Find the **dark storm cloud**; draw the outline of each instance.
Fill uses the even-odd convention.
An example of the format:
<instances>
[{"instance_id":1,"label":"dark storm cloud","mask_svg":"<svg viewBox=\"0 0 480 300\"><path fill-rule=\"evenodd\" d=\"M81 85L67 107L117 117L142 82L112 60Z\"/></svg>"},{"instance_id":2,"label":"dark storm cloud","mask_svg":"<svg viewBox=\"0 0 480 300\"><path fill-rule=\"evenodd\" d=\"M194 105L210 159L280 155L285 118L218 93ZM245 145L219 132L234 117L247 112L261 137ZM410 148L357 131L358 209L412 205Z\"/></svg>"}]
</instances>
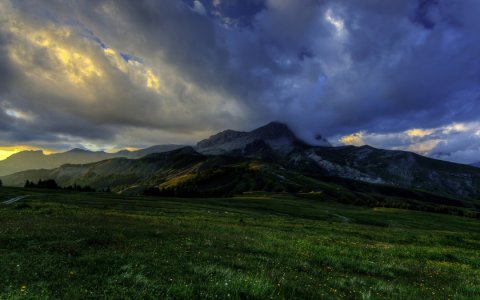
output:
<instances>
[{"instance_id":1,"label":"dark storm cloud","mask_svg":"<svg viewBox=\"0 0 480 300\"><path fill-rule=\"evenodd\" d=\"M46 138L67 136L91 142L103 139L109 143L149 143L170 141L193 141L211 132L227 128L248 129L272 120L287 121L303 138L310 139L317 133L329 136L350 134L358 131L384 134L403 132L412 128L438 128L449 124L476 121L479 115L480 87L480 22L478 18L480 2L472 0L458 2L445 0L393 1L319 1L267 0L231 1L223 0L147 1L35 1L18 0L0 4L0 19L0 65L0 95L13 109L28 115L29 119L16 117L17 126L2 125L14 135L16 131L34 129L36 140L43 132ZM30 40L19 34L27 30Z\"/></svg>"},{"instance_id":2,"label":"dark storm cloud","mask_svg":"<svg viewBox=\"0 0 480 300\"><path fill-rule=\"evenodd\" d=\"M422 25L427 29L433 29L435 25L435 22L431 19L430 15L433 6L438 5L438 1L436 0L418 0L418 4L413 17L414 22L416 22Z\"/></svg>"},{"instance_id":3,"label":"dark storm cloud","mask_svg":"<svg viewBox=\"0 0 480 300\"><path fill-rule=\"evenodd\" d=\"M0 84L0 91L5 92L9 90L11 86L14 79L14 76L11 63L8 58L8 51L7 47L9 42L9 34L0 30L0 79L1 77Z\"/></svg>"}]
</instances>

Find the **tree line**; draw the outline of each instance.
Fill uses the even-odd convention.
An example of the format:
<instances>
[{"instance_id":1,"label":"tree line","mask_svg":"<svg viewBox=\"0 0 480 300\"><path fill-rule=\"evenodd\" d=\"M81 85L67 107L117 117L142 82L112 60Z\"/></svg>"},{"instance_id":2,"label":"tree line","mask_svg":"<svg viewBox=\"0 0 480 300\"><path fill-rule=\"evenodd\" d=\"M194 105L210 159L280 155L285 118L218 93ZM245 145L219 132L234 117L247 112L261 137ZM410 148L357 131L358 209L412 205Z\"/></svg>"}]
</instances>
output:
<instances>
[{"instance_id":1,"label":"tree line","mask_svg":"<svg viewBox=\"0 0 480 300\"><path fill-rule=\"evenodd\" d=\"M51 189L57 189L74 191L81 192L96 192L96 189L93 188L87 185L85 186L77 185L77 184L66 186L68 187L62 187L58 185L54 179L49 179L45 180L39 179L36 184L34 181L26 180L24 187L27 188ZM106 188L103 192L110 192L110 188Z\"/></svg>"}]
</instances>

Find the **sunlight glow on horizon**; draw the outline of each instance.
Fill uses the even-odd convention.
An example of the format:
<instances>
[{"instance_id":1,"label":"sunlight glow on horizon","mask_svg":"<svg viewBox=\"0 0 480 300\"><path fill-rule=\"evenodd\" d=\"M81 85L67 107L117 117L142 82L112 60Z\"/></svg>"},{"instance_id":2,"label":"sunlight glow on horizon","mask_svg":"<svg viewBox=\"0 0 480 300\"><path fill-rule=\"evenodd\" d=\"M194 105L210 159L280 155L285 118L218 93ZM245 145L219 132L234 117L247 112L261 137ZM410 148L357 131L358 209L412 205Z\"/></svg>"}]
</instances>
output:
<instances>
[{"instance_id":1,"label":"sunlight glow on horizon","mask_svg":"<svg viewBox=\"0 0 480 300\"><path fill-rule=\"evenodd\" d=\"M0 146L0 160L4 160L12 155L22 151L36 151L40 150L44 152L43 153L47 155L52 154L57 152L55 151L46 149L42 149L37 147L26 146L22 145L18 145L16 146Z\"/></svg>"}]
</instances>

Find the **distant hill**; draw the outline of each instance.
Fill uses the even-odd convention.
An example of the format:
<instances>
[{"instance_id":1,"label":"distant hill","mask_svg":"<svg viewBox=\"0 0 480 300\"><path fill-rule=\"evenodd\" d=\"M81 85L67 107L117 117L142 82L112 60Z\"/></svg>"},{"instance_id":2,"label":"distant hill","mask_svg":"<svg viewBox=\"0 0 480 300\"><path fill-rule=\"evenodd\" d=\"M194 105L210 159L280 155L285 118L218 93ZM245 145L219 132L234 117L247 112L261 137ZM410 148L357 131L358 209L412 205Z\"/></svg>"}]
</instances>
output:
<instances>
[{"instance_id":1,"label":"distant hill","mask_svg":"<svg viewBox=\"0 0 480 300\"><path fill-rule=\"evenodd\" d=\"M178 145L159 145L134 151L123 150L115 153L108 153L101 151L92 151L75 148L66 152L47 155L40 150L38 151L23 151L12 155L4 160L0 161L0 176L11 174L22 171L34 169L51 169L59 167L64 164L85 164L102 160L120 157L133 158L138 158L152 153L170 151L184 146Z\"/></svg>"}]
</instances>

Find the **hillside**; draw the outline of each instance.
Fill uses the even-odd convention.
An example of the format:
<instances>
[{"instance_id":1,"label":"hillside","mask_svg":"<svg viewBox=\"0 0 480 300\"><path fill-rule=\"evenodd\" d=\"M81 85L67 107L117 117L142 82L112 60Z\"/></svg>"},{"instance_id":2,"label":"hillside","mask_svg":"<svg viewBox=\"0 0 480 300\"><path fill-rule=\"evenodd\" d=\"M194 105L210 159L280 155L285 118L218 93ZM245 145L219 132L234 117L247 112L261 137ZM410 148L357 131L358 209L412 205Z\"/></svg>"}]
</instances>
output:
<instances>
[{"instance_id":1,"label":"hillside","mask_svg":"<svg viewBox=\"0 0 480 300\"><path fill-rule=\"evenodd\" d=\"M119 191L126 187L131 188L138 184L148 185L153 183L158 180L164 180L172 176L180 175L205 158L196 152L190 147L185 147L180 149L167 152L150 154L139 159L116 158L88 164L77 165L75 164L66 164L54 169L29 170L2 177L6 185L17 186L23 186L26 180L36 181L43 178L54 179L62 186L66 186L74 184L87 185L97 188L101 188L112 187Z\"/></svg>"},{"instance_id":2,"label":"hillside","mask_svg":"<svg viewBox=\"0 0 480 300\"><path fill-rule=\"evenodd\" d=\"M480 169L469 166L433 159L409 152L378 149L368 146L357 147L353 146L330 148L315 148L289 153L289 163L296 168L300 168L307 163L317 166L329 175L372 183L396 186L411 189L419 189L439 193L443 193L462 198L480 199Z\"/></svg>"},{"instance_id":3,"label":"hillside","mask_svg":"<svg viewBox=\"0 0 480 300\"><path fill-rule=\"evenodd\" d=\"M180 149L164 153L152 154L137 160L118 158L85 165L65 165L57 169L26 171L3 177L4 184L12 186L23 186L26 180L53 179L61 186L79 185L92 187L98 190L110 189L117 193L138 195L143 193L156 196L195 197L217 197L238 195L248 192L260 191L288 193L319 200L326 200L370 206L380 206L404 208L476 216L480 210L480 205L478 201L424 191L386 185L375 184L316 173L312 174L312 168L301 170L283 166L277 163L267 162L253 158L247 158L236 156L204 156L190 147Z\"/></svg>"}]
</instances>

